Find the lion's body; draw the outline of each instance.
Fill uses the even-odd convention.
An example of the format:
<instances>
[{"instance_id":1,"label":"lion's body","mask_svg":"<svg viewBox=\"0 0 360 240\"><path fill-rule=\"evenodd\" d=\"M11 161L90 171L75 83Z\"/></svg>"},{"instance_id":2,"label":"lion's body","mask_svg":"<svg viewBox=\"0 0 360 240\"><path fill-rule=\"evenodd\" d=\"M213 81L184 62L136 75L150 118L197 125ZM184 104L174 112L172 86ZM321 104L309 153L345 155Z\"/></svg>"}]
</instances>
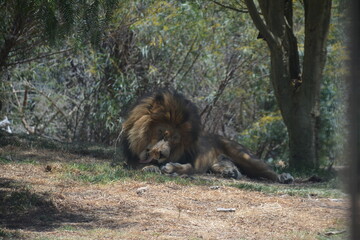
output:
<instances>
[{"instance_id":1,"label":"lion's body","mask_svg":"<svg viewBox=\"0 0 360 240\"><path fill-rule=\"evenodd\" d=\"M134 168L141 168L152 171L160 171L159 166L163 165L160 172L183 174L212 172L221 174L225 177L236 178L240 178L242 173L250 177L259 178L265 178L274 181L284 181L262 161L253 156L244 146L220 136L201 132L200 116L195 105L180 94L172 91L161 91L144 98L132 109L127 119L123 125L123 133L122 140L124 151L128 165Z\"/></svg>"}]
</instances>

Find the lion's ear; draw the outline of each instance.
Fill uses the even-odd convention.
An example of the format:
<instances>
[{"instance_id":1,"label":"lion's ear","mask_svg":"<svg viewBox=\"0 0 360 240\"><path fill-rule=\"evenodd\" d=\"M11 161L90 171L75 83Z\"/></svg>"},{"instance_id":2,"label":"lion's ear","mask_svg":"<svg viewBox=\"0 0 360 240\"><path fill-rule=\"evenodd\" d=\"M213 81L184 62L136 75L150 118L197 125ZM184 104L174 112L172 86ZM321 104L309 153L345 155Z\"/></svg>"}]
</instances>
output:
<instances>
[{"instance_id":1,"label":"lion's ear","mask_svg":"<svg viewBox=\"0 0 360 240\"><path fill-rule=\"evenodd\" d=\"M164 96L162 94L158 94L153 97L152 103L150 103L147 107L150 113L156 112L162 105L163 107L164 101Z\"/></svg>"},{"instance_id":2,"label":"lion's ear","mask_svg":"<svg viewBox=\"0 0 360 240\"><path fill-rule=\"evenodd\" d=\"M163 105L164 103L164 98L163 94L157 94L154 98L153 102L155 106L155 104Z\"/></svg>"}]
</instances>

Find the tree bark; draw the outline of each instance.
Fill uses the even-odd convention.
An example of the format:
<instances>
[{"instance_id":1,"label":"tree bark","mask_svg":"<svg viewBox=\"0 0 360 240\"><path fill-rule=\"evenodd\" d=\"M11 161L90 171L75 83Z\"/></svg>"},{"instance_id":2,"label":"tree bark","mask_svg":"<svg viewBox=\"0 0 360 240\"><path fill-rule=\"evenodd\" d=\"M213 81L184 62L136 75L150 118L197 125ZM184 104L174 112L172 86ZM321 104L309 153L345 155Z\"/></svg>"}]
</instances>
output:
<instances>
[{"instance_id":1,"label":"tree bark","mask_svg":"<svg viewBox=\"0 0 360 240\"><path fill-rule=\"evenodd\" d=\"M351 59L349 82L349 108L350 112L349 116L350 130L348 138L348 142L349 152L346 157L350 160L350 164L348 173L349 175L348 179L350 194L351 192L351 208L349 212L351 217L350 228L350 239L360 239L360 110L359 106L360 102L360 98L359 94L360 90L360 71L359 67L360 59L360 2L357 0L353 0L351 3L351 7L350 11L351 17L350 31L351 35L350 48L350 61Z\"/></svg>"},{"instance_id":2,"label":"tree bark","mask_svg":"<svg viewBox=\"0 0 360 240\"><path fill-rule=\"evenodd\" d=\"M314 132L311 137L311 146L309 147L315 148L315 161L306 161L310 165L319 166L318 157L318 147L319 143L318 136L320 113L320 89L326 58L326 42L328 34L331 14L331 0L304 0L305 14L305 45L303 64L303 72L302 77L303 81L302 86L302 91L299 91L301 103L306 112L306 119L311 121L307 123L311 128L311 132ZM298 160L295 156L290 159L293 161L292 165L296 166ZM292 153L296 156L299 154L294 150Z\"/></svg>"},{"instance_id":3,"label":"tree bark","mask_svg":"<svg viewBox=\"0 0 360 240\"><path fill-rule=\"evenodd\" d=\"M263 20L259 15L254 3L252 0L245 0L254 23L266 41L270 50L271 60L271 71L270 77L281 113L288 131L289 137L290 156L289 163L290 167L298 169L313 169L319 167L319 162L317 154L318 144L318 133L320 84L326 57L326 50L325 45L329 27L331 4L331 0L304 0L305 14L305 52L302 66L303 70L302 75L298 50L297 41L292 28L292 0L273 1L269 0L259 0L259 4L263 16Z\"/></svg>"}]
</instances>

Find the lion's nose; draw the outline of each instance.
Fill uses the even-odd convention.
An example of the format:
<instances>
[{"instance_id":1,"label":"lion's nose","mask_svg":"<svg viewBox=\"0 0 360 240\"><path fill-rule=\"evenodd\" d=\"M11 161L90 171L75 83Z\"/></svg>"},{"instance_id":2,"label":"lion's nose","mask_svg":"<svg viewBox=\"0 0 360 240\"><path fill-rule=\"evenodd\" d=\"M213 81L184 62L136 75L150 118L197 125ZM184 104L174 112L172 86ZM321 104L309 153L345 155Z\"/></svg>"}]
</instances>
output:
<instances>
[{"instance_id":1,"label":"lion's nose","mask_svg":"<svg viewBox=\"0 0 360 240\"><path fill-rule=\"evenodd\" d=\"M153 160L158 160L163 159L167 157L162 151L154 150L153 150L150 155L152 156Z\"/></svg>"},{"instance_id":2,"label":"lion's nose","mask_svg":"<svg viewBox=\"0 0 360 240\"><path fill-rule=\"evenodd\" d=\"M158 160L160 162L164 161L169 157L170 153L170 149L169 142L162 140L161 140L151 149L148 156L154 160Z\"/></svg>"},{"instance_id":3,"label":"lion's nose","mask_svg":"<svg viewBox=\"0 0 360 240\"><path fill-rule=\"evenodd\" d=\"M160 151L159 154L159 159L165 158L167 157L163 154L164 153Z\"/></svg>"}]
</instances>

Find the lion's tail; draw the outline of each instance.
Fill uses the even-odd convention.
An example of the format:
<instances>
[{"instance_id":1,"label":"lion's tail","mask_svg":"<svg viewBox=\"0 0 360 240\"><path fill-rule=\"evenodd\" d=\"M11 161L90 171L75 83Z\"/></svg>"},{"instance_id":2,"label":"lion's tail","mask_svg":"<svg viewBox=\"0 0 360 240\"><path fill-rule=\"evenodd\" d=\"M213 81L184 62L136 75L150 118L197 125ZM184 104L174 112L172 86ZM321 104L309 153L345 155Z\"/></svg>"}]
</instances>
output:
<instances>
[{"instance_id":1,"label":"lion's tail","mask_svg":"<svg viewBox=\"0 0 360 240\"><path fill-rule=\"evenodd\" d=\"M220 137L220 141L225 154L232 159L235 164L239 167L241 172L246 175L253 178L266 178L273 181L278 181L278 174L273 171L265 162L259 159L254 155L245 147L237 142L226 139L227 138Z\"/></svg>"}]
</instances>

